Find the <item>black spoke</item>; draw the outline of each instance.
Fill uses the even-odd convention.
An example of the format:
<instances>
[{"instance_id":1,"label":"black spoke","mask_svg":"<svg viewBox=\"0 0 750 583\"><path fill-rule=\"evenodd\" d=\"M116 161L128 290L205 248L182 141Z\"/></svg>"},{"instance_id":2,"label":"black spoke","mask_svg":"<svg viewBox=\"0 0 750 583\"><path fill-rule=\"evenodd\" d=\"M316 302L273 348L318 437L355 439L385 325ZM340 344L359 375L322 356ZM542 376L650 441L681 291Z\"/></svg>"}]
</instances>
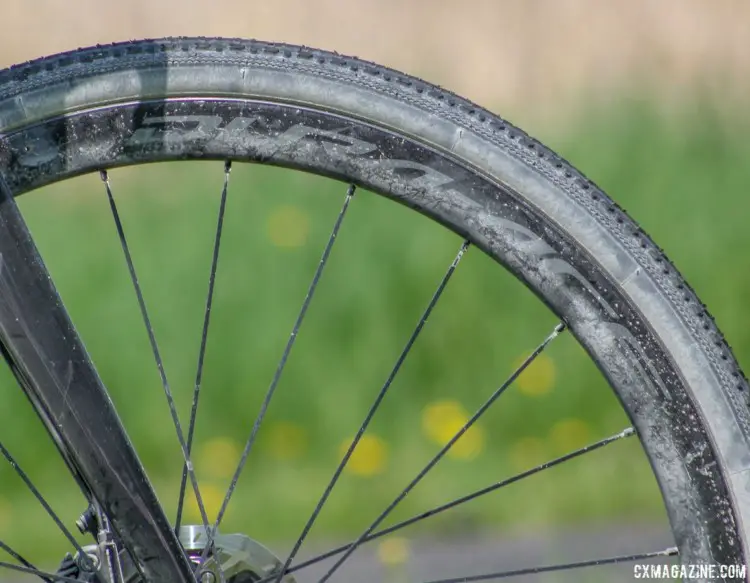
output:
<instances>
[{"instance_id":1,"label":"black spoke","mask_svg":"<svg viewBox=\"0 0 750 583\"><path fill-rule=\"evenodd\" d=\"M554 572L591 567L633 562L661 557L674 556L678 554L678 550L675 546L664 550L630 555L624 555L571 563L552 565L515 570L445 579L435 580L424 583L466 583L476 581L486 581L526 575Z\"/></svg>"},{"instance_id":2,"label":"black spoke","mask_svg":"<svg viewBox=\"0 0 750 583\"><path fill-rule=\"evenodd\" d=\"M403 521L371 534L363 542L369 541L387 535L438 514L522 480L533 475L610 444L621 439L635 435L635 430L631 427L619 433L606 438L529 469L525 471L475 491L452 501L423 512ZM348 547L344 545L343 550Z\"/></svg>"},{"instance_id":3,"label":"black spoke","mask_svg":"<svg viewBox=\"0 0 750 583\"><path fill-rule=\"evenodd\" d=\"M363 539L362 544L382 537L455 507L495 491L540 472L603 447L621 439L636 435L633 427L626 429L619 433L573 451L518 474L431 509L418 514L384 529L374 532ZM292 573L346 551L354 543L348 543L299 563L288 569L286 573ZM271 581L274 577L269 577L258 582L263 583Z\"/></svg>"},{"instance_id":4,"label":"black spoke","mask_svg":"<svg viewBox=\"0 0 750 583\"><path fill-rule=\"evenodd\" d=\"M282 568L276 577L275 583L280 583L283 577L307 536L333 489L348 462L398 373L411 349L423 328L469 245L469 241L465 241L445 274L398 358L394 366L369 410L354 439L339 464L331 479Z\"/></svg>"},{"instance_id":5,"label":"black spoke","mask_svg":"<svg viewBox=\"0 0 750 583\"><path fill-rule=\"evenodd\" d=\"M188 455L192 455L192 448L202 377L203 369L214 290L225 210L228 191L229 177L231 169L231 161L226 161L224 168L224 182L221 195L217 225L215 236L210 274L198 360L194 391L187 437L187 449ZM181 523L188 471L186 464L183 469L178 502L175 530L179 531Z\"/></svg>"},{"instance_id":6,"label":"black spoke","mask_svg":"<svg viewBox=\"0 0 750 583\"><path fill-rule=\"evenodd\" d=\"M348 188L344 203L338 215L333 228L311 282L276 370L260 408L227 492L224 498L214 525L213 531L209 533L209 542L212 543L213 534L219 527L242 471L246 463L260 427L282 374L318 284L355 191L356 187L352 184ZM203 552L203 558L205 559L211 544L208 544Z\"/></svg>"},{"instance_id":7,"label":"black spoke","mask_svg":"<svg viewBox=\"0 0 750 583\"><path fill-rule=\"evenodd\" d=\"M46 500L4 445L0 441L0 451L16 472L58 527L71 544L81 554L88 566L91 566L90 560L72 534L62 522L59 517L50 506ZM16 558L25 563L18 555L11 553ZM2 545L5 550L11 552L8 546Z\"/></svg>"},{"instance_id":8,"label":"black spoke","mask_svg":"<svg viewBox=\"0 0 750 583\"><path fill-rule=\"evenodd\" d=\"M81 579L64 576L54 574L42 571L33 567L17 565L5 562L0 562L0 568L3 568L19 572L31 574L38 576L46 581L62 582L81 583Z\"/></svg>"},{"instance_id":9,"label":"black spoke","mask_svg":"<svg viewBox=\"0 0 750 583\"><path fill-rule=\"evenodd\" d=\"M394 500L376 519L357 540L352 543L344 553L319 581L319 583L325 583L352 554L358 547L414 488L435 465L445 456L450 449L486 411L512 383L546 348L565 328L565 323L559 323L552 332L523 362L500 387L496 389L489 398L463 426L430 461Z\"/></svg>"},{"instance_id":10,"label":"black spoke","mask_svg":"<svg viewBox=\"0 0 750 583\"><path fill-rule=\"evenodd\" d=\"M128 267L131 279L134 286L142 317L146 328L153 353L178 437L186 467L191 481L204 526L208 532L209 522L199 489L193 466L179 419L171 390L167 379L162 360L140 286L127 242L122 224L111 189L107 171L103 170L100 175L104 185L119 237Z\"/></svg>"},{"instance_id":11,"label":"black spoke","mask_svg":"<svg viewBox=\"0 0 750 583\"><path fill-rule=\"evenodd\" d=\"M22 565L30 569L36 570L36 567L28 561L22 556L9 546L0 539L0 549L4 550L7 553L15 559ZM48 582L48 583L52 583L52 580L42 577L42 579Z\"/></svg>"}]
</instances>

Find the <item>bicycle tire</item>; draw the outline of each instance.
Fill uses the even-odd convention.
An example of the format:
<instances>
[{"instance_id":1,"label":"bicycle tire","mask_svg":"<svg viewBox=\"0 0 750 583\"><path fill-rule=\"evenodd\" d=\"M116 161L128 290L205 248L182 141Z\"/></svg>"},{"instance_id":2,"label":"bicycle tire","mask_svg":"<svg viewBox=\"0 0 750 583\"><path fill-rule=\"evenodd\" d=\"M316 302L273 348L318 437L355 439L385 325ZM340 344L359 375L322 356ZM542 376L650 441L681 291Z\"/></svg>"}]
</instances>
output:
<instances>
[{"instance_id":1,"label":"bicycle tire","mask_svg":"<svg viewBox=\"0 0 750 583\"><path fill-rule=\"evenodd\" d=\"M351 181L404 203L453 229L512 271L559 315L596 362L614 388L637 429L661 487L683 563L745 564L750 548L750 420L747 379L704 305L663 253L632 219L593 183L557 155L503 119L461 97L416 78L355 58L299 46L232 39L177 38L131 42L93 47L37 60L0 72L0 169L15 197L46 184L100 168L151 161L196 158L245 160L298 168ZM263 115L303 120L296 134L272 132L234 121L261 110ZM412 158L368 159L374 144L382 154L385 143Z\"/></svg>"}]
</instances>

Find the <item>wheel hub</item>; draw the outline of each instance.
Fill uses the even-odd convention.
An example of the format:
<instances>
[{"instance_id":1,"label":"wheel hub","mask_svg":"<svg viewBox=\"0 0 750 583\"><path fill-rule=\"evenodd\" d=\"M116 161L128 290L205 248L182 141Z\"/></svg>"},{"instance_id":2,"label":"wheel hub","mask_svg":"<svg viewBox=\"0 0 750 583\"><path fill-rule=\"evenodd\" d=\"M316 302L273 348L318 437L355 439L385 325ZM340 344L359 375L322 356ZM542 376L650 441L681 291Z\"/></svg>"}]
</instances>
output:
<instances>
[{"instance_id":1,"label":"wheel hub","mask_svg":"<svg viewBox=\"0 0 750 583\"><path fill-rule=\"evenodd\" d=\"M201 525L188 525L180 528L179 539L193 562L200 566L201 583L213 583L219 581L219 564L227 583L251 583L277 575L284 564L269 549L244 534L215 535L214 540L214 551L201 566L200 558L208 539L206 529ZM292 575L287 575L282 579L282 583L296 583Z\"/></svg>"},{"instance_id":2,"label":"wheel hub","mask_svg":"<svg viewBox=\"0 0 750 583\"><path fill-rule=\"evenodd\" d=\"M219 583L220 577L219 566L227 583L254 583L264 579L275 578L284 564L269 549L244 534L218 534L214 537L213 550L203 562L202 555L208 542L207 530L201 525L185 525L179 529L179 539L191 561L195 565L200 583ZM93 560L99 581L108 583L112 581L109 562L101 554L101 546L95 544L83 547L84 552ZM123 550L119 554L119 569L123 583L143 583L128 553ZM78 567L74 573L68 566L65 574L87 582L92 580L91 574L80 569L83 557L77 554L73 560ZM282 583L296 583L295 579L289 574L282 579Z\"/></svg>"}]
</instances>

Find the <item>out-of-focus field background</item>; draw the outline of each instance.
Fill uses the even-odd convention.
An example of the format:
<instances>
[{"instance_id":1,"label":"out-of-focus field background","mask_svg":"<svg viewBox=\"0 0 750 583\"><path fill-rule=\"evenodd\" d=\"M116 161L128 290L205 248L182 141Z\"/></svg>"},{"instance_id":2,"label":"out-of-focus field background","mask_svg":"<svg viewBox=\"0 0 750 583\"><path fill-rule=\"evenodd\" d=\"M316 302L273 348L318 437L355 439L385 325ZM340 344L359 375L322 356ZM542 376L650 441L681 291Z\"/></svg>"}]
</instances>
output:
<instances>
[{"instance_id":1,"label":"out-of-focus field background","mask_svg":"<svg viewBox=\"0 0 750 583\"><path fill-rule=\"evenodd\" d=\"M481 1L378 0L163 2L4 0L0 28L0 65L98 42L164 35L213 35L251 37L319 46L381 62L446 86L502 114L563 154L622 204L665 249L711 309L743 364L750 361L749 164L747 99L750 34L750 4L741 1L637 0L604 3L595 0ZM366 193L356 198L225 522L225 531L243 530L265 541L294 540L460 243L456 236L374 195ZM210 515L214 515L278 360L345 192L341 184L276 169L238 166L233 170L196 441L196 466ZM325 541L351 537L363 529L555 324L554 317L520 285L476 251L465 258L312 534ZM181 468L177 441L100 181L93 175L27 195L20 204L62 294L169 511L173 515ZM222 170L221 164L198 163L114 171L110 176L181 415L187 420L194 378ZM393 515L400 520L627 427L627 422L609 388L572 338L561 338L517 383ZM382 546L387 560L399 561L409 537L472 535L484 530L553 529L583 524L664 521L660 495L637 441L621 443L429 520ZM1 372L0 437L70 525L84 505L7 371ZM33 556L53 560L67 548L30 495L8 466L0 464L0 538Z\"/></svg>"}]
</instances>

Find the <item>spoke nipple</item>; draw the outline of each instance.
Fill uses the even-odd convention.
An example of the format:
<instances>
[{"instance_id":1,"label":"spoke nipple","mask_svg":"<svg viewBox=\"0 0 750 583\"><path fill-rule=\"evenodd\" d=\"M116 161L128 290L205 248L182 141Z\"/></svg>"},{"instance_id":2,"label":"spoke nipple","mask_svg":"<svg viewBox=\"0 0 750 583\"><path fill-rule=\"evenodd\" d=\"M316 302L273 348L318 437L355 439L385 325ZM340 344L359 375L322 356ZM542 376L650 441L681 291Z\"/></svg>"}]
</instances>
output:
<instances>
[{"instance_id":1,"label":"spoke nipple","mask_svg":"<svg viewBox=\"0 0 750 583\"><path fill-rule=\"evenodd\" d=\"M355 193L357 188L356 185L352 184L350 184L347 191L347 196L349 197L353 197Z\"/></svg>"},{"instance_id":2,"label":"spoke nipple","mask_svg":"<svg viewBox=\"0 0 750 583\"><path fill-rule=\"evenodd\" d=\"M104 183L108 182L108 174L107 170L100 170L99 175L100 173L100 178Z\"/></svg>"},{"instance_id":3,"label":"spoke nipple","mask_svg":"<svg viewBox=\"0 0 750 583\"><path fill-rule=\"evenodd\" d=\"M226 160L224 164L224 172L227 174L229 174L231 170L232 165L232 161L230 160Z\"/></svg>"}]
</instances>

